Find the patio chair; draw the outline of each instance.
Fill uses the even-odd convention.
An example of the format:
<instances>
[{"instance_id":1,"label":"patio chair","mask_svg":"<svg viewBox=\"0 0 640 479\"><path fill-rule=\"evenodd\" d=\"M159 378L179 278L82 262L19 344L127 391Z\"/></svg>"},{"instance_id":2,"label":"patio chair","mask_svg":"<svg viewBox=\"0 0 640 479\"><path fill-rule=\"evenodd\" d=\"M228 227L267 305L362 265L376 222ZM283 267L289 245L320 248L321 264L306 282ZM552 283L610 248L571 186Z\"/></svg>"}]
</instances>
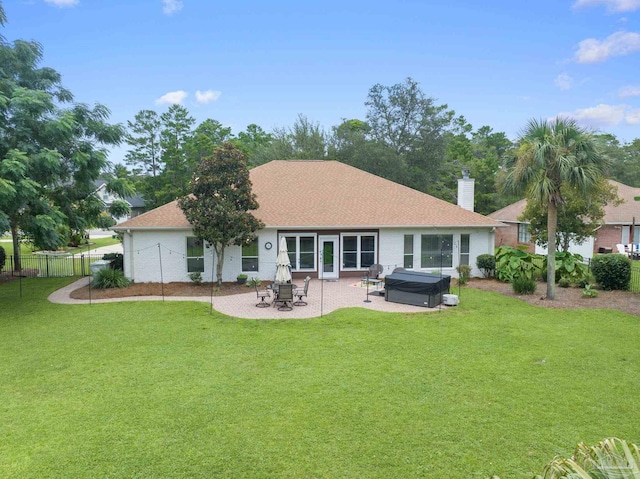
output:
<instances>
[{"instance_id":1,"label":"patio chair","mask_svg":"<svg viewBox=\"0 0 640 479\"><path fill-rule=\"evenodd\" d=\"M256 307L264 308L265 307L269 307L270 303L265 300L266 298L270 298L271 296L269 291L265 289L266 290L261 290L259 289L257 283L255 286L257 297L260 301L256 304Z\"/></svg>"},{"instance_id":2,"label":"patio chair","mask_svg":"<svg viewBox=\"0 0 640 479\"><path fill-rule=\"evenodd\" d=\"M616 244L616 247L619 254L623 254L629 257L630 255L630 253L628 249L622 244Z\"/></svg>"},{"instance_id":3,"label":"patio chair","mask_svg":"<svg viewBox=\"0 0 640 479\"><path fill-rule=\"evenodd\" d=\"M361 285L366 285L364 284L368 282L372 284L375 284L379 282L378 276L382 273L384 269L382 265L378 264L373 264L368 268L368 272L361 278Z\"/></svg>"},{"instance_id":4,"label":"patio chair","mask_svg":"<svg viewBox=\"0 0 640 479\"><path fill-rule=\"evenodd\" d=\"M312 277L308 276L304 279L304 287L301 289L296 289L293 294L298 297L298 300L293 303L293 305L298 306L306 306L308 303L305 301L303 301L303 297L306 298L307 296L309 283L311 278Z\"/></svg>"},{"instance_id":5,"label":"patio chair","mask_svg":"<svg viewBox=\"0 0 640 479\"><path fill-rule=\"evenodd\" d=\"M291 311L294 297L293 294L293 284L280 284L278 288L278 292L277 296L274 300L274 303L281 303L277 310L284 311Z\"/></svg>"}]
</instances>

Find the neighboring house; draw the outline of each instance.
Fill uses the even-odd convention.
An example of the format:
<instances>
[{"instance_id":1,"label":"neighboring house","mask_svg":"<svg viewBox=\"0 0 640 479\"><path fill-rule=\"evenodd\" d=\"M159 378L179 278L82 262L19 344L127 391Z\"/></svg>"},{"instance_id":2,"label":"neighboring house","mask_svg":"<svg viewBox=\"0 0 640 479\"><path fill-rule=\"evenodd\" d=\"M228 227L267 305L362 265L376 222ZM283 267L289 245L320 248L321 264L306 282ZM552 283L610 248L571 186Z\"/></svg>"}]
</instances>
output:
<instances>
[{"instance_id":1,"label":"neighboring house","mask_svg":"<svg viewBox=\"0 0 640 479\"><path fill-rule=\"evenodd\" d=\"M106 186L107 182L103 180L96 180L95 184L96 188L96 193L107 209L115 200L122 200L128 203L131 209L131 211L129 215L125 217L115 217L116 223L121 223L127 220L135 217L145 212L146 210L144 201L141 195L138 195L122 198L107 191Z\"/></svg>"},{"instance_id":2,"label":"neighboring house","mask_svg":"<svg viewBox=\"0 0 640 479\"><path fill-rule=\"evenodd\" d=\"M640 226L634 227L635 222L640 223L640 188L631 187L609 179L610 184L616 187L618 196L623 202L619 206L609 205L605 206L604 224L595 230L593 236L589 238L582 244L573 244L569 247L571 252L580 254L586 258L592 258L595 253L616 251L616 244L640 243ZM546 254L546 249L535 246L528 230L529 224L518 219L522 214L526 206L526 200L521 200L488 215L489 217L504 223L506 227L496 231L496 246L506 245L515 247L524 246L531 252Z\"/></svg>"},{"instance_id":3,"label":"neighboring house","mask_svg":"<svg viewBox=\"0 0 640 479\"><path fill-rule=\"evenodd\" d=\"M273 161L250 170L252 189L260 206L253 214L265 224L254 242L245 246L230 246L225 249L224 281L234 281L240 272L269 281L275 276L277 249L282 237L286 238L294 278L309 276L329 279L352 276L360 278L371 264L378 263L383 266L383 276L398 267L421 271L439 271L457 277L456 266L466 263L474 268L472 274L481 275L475 266L477 255L494 252L494 229L503 224L471 211L473 207L473 179L459 179L459 203L468 209L444 201L336 161L299 160L295 161ZM113 227L117 231L123 233L125 276L138 282L189 281L189 273L201 272L206 281L210 281L215 267L213 248L204 247L193 235L193 230L175 201Z\"/></svg>"}]
</instances>

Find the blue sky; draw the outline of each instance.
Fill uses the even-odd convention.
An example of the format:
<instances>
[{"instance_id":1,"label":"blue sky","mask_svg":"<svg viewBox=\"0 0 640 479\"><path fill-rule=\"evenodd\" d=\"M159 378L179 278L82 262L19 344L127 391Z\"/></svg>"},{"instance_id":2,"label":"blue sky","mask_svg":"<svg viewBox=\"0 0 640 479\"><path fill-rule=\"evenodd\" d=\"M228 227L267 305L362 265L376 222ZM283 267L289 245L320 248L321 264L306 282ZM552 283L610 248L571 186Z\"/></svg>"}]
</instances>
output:
<instances>
[{"instance_id":1,"label":"blue sky","mask_svg":"<svg viewBox=\"0 0 640 479\"><path fill-rule=\"evenodd\" d=\"M392 85L410 77L419 82L423 92L460 113L476 128L486 124L514 139L529 118L552 118L559 114L576 118L583 125L614 134L626 142L640 137L640 0L447 1L305 1L104 0L4 0L8 23L3 34L8 40L25 39L43 43L45 58L43 64L57 70L78 101L104 104L112 110L111 122L127 122L142 108L164 112L172 101L184 104L198 121L211 117L239 132L252 122L268 130L292 125L298 113L328 128L350 118L366 119L365 96L373 84ZM117 161L123 152L115 151L111 158Z\"/></svg>"}]
</instances>

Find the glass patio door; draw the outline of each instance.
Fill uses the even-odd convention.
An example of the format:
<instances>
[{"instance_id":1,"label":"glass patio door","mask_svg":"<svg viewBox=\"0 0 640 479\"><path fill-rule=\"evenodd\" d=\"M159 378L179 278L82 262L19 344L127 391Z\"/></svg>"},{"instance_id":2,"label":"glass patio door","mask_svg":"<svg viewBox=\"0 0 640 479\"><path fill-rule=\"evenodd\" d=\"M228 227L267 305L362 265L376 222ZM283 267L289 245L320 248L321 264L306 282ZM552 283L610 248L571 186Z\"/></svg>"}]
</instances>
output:
<instances>
[{"instance_id":1,"label":"glass patio door","mask_svg":"<svg viewBox=\"0 0 640 479\"><path fill-rule=\"evenodd\" d=\"M319 279L337 279L339 276L339 261L338 240L338 236L319 236L320 264Z\"/></svg>"}]
</instances>

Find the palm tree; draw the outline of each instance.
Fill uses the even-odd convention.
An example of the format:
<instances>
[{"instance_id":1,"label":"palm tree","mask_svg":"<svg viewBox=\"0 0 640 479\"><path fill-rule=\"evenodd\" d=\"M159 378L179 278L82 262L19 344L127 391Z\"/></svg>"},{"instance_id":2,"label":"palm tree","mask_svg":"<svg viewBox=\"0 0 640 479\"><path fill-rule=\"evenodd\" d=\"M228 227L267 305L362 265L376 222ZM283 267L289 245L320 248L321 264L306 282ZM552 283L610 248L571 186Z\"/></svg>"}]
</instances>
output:
<instances>
[{"instance_id":1,"label":"palm tree","mask_svg":"<svg viewBox=\"0 0 640 479\"><path fill-rule=\"evenodd\" d=\"M640 451L635 444L629 444L625 441L617 438L609 438L592 447L582 443L578 444L571 459L556 457L544 467L543 474L535 477L538 479L632 479L640 477Z\"/></svg>"},{"instance_id":2,"label":"palm tree","mask_svg":"<svg viewBox=\"0 0 640 479\"><path fill-rule=\"evenodd\" d=\"M555 266L557 215L558 206L563 202L561 186L566 184L576 188L588 195L599 183L608 164L606 157L599 151L598 143L590 133L578 126L574 120L558 118L554 121L530 120L522 132L515 158L507 167L502 185L503 192L510 194L525 194L527 200L542 204L547 210L548 249L547 274L547 299L553 300L555 296Z\"/></svg>"}]
</instances>

